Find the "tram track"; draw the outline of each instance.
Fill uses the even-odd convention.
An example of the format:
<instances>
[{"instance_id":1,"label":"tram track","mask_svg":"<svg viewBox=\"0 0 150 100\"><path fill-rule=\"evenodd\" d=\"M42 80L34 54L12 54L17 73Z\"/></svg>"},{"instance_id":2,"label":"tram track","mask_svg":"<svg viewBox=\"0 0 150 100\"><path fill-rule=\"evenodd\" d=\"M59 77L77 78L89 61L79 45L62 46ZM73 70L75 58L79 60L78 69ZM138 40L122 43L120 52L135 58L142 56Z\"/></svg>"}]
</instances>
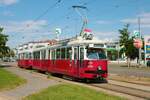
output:
<instances>
[{"instance_id":1,"label":"tram track","mask_svg":"<svg viewBox=\"0 0 150 100\"><path fill-rule=\"evenodd\" d=\"M148 86L150 87L150 83L148 82L143 82L139 81L141 82L133 81L127 81L115 79L108 79L111 80L116 81L123 82L131 84L135 84L139 85Z\"/></svg>"},{"instance_id":2,"label":"tram track","mask_svg":"<svg viewBox=\"0 0 150 100\"><path fill-rule=\"evenodd\" d=\"M124 83L125 83L123 86L123 84L118 84L112 83L112 80L107 83L88 83L76 82L66 79L68 80L64 79L55 77L53 78L56 79L56 80L68 83L80 85L91 88L95 88L94 89L102 91L113 95L115 94L117 96L121 96L126 98L130 100L136 100L134 99L141 100L150 100L150 91L148 86L145 86L145 88L143 89L140 87L144 87L143 85L135 84L134 85L136 86L132 87L133 84L129 84L127 83L128 84L126 87L126 82L121 82ZM145 89L147 87L148 89Z\"/></svg>"},{"instance_id":3,"label":"tram track","mask_svg":"<svg viewBox=\"0 0 150 100\"><path fill-rule=\"evenodd\" d=\"M127 87L133 89L141 90L145 91L150 92L150 87L148 86L143 85L134 83L126 82L119 81L113 80L109 80L109 84L121 86Z\"/></svg>"},{"instance_id":4,"label":"tram track","mask_svg":"<svg viewBox=\"0 0 150 100\"><path fill-rule=\"evenodd\" d=\"M90 84L88 85L92 86L104 89L109 90L116 92L119 92L120 93L129 95L137 97L142 98L146 100L150 100L150 92L148 91L146 91L142 90L129 87L125 86L117 85L109 83L107 84Z\"/></svg>"}]
</instances>

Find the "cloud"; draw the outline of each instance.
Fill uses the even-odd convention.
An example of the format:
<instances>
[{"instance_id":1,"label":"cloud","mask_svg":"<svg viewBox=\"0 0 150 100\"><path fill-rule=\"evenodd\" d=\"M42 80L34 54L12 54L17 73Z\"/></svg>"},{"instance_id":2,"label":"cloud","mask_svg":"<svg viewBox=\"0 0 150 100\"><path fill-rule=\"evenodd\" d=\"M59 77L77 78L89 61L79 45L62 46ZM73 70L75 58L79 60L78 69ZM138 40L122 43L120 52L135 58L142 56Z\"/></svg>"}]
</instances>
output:
<instances>
[{"instance_id":1,"label":"cloud","mask_svg":"<svg viewBox=\"0 0 150 100\"><path fill-rule=\"evenodd\" d=\"M2 24L2 28L3 26L5 30L5 33L32 33L36 32L37 33L41 31L42 30L44 30L44 26L48 25L47 24L47 21L45 20L40 20L35 22L32 20L28 20L26 21L9 21Z\"/></svg>"},{"instance_id":2,"label":"cloud","mask_svg":"<svg viewBox=\"0 0 150 100\"><path fill-rule=\"evenodd\" d=\"M44 40L51 39L53 37L55 37L54 32L53 33L49 27L47 27L48 24L46 20L39 20L35 22L32 20L26 20L24 21L14 21L0 22L2 26L0 26L4 28L4 33L8 35L9 35L9 40L7 44L11 47L16 47L17 45L32 41Z\"/></svg>"},{"instance_id":3,"label":"cloud","mask_svg":"<svg viewBox=\"0 0 150 100\"><path fill-rule=\"evenodd\" d=\"M9 11L5 11L1 14L4 16L10 16L11 17L15 15L11 12Z\"/></svg>"},{"instance_id":4,"label":"cloud","mask_svg":"<svg viewBox=\"0 0 150 100\"><path fill-rule=\"evenodd\" d=\"M140 17L150 17L150 12L145 12L138 15Z\"/></svg>"},{"instance_id":5,"label":"cloud","mask_svg":"<svg viewBox=\"0 0 150 100\"><path fill-rule=\"evenodd\" d=\"M14 4L18 2L18 0L0 0L0 5L10 5Z\"/></svg>"},{"instance_id":6,"label":"cloud","mask_svg":"<svg viewBox=\"0 0 150 100\"><path fill-rule=\"evenodd\" d=\"M95 22L98 24L110 24L112 22L103 20L99 20Z\"/></svg>"},{"instance_id":7,"label":"cloud","mask_svg":"<svg viewBox=\"0 0 150 100\"><path fill-rule=\"evenodd\" d=\"M146 12L148 13L142 13L138 15L134 18L129 18L121 20L121 22L130 24L134 24L135 25L136 24L137 26L138 22L138 18L140 17L140 21L142 29L143 28L150 28L150 12Z\"/></svg>"},{"instance_id":8,"label":"cloud","mask_svg":"<svg viewBox=\"0 0 150 100\"><path fill-rule=\"evenodd\" d=\"M97 37L98 37L98 39L108 42L107 41L111 42L109 41L117 40L119 36L118 32L112 32L106 31L108 32L104 31L106 32L102 32L98 31L100 32L94 32L94 36Z\"/></svg>"},{"instance_id":9,"label":"cloud","mask_svg":"<svg viewBox=\"0 0 150 100\"><path fill-rule=\"evenodd\" d=\"M121 22L131 24L137 24L137 22L138 20L134 18L135 19L131 18L127 18L129 19L125 19L121 20Z\"/></svg>"}]
</instances>

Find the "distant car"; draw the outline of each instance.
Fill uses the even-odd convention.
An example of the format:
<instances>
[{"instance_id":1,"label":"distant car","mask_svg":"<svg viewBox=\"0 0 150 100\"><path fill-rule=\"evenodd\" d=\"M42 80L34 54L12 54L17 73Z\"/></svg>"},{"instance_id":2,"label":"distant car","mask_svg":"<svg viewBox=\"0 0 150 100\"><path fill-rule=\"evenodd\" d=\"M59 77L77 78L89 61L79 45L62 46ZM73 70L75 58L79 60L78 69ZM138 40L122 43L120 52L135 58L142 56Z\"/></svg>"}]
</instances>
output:
<instances>
[{"instance_id":1,"label":"distant car","mask_svg":"<svg viewBox=\"0 0 150 100\"><path fill-rule=\"evenodd\" d=\"M6 57L4 58L3 59L4 62L9 62L10 60L10 58Z\"/></svg>"},{"instance_id":2,"label":"distant car","mask_svg":"<svg viewBox=\"0 0 150 100\"><path fill-rule=\"evenodd\" d=\"M150 68L150 55L148 55L146 59L147 61L147 66L149 66Z\"/></svg>"},{"instance_id":3,"label":"distant car","mask_svg":"<svg viewBox=\"0 0 150 100\"><path fill-rule=\"evenodd\" d=\"M15 62L17 60L13 58L12 59L11 57L10 62Z\"/></svg>"},{"instance_id":4,"label":"distant car","mask_svg":"<svg viewBox=\"0 0 150 100\"><path fill-rule=\"evenodd\" d=\"M3 61L6 62L15 62L17 60L15 58L11 57L7 57L3 58Z\"/></svg>"}]
</instances>

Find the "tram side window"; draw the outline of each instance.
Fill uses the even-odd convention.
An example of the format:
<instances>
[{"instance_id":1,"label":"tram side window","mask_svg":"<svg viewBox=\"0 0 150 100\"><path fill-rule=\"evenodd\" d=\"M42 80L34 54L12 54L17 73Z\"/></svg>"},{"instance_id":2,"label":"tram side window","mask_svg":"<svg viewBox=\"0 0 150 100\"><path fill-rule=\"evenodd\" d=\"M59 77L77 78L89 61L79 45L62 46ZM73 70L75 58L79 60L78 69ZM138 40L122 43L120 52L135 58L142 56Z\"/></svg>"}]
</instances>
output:
<instances>
[{"instance_id":1,"label":"tram side window","mask_svg":"<svg viewBox=\"0 0 150 100\"><path fill-rule=\"evenodd\" d=\"M33 58L36 59L36 52L33 53Z\"/></svg>"},{"instance_id":2,"label":"tram side window","mask_svg":"<svg viewBox=\"0 0 150 100\"><path fill-rule=\"evenodd\" d=\"M33 52L33 58L36 59L36 54L37 53Z\"/></svg>"},{"instance_id":3,"label":"tram side window","mask_svg":"<svg viewBox=\"0 0 150 100\"><path fill-rule=\"evenodd\" d=\"M61 51L61 59L65 59L65 50L66 52L65 48L62 48Z\"/></svg>"},{"instance_id":4,"label":"tram side window","mask_svg":"<svg viewBox=\"0 0 150 100\"><path fill-rule=\"evenodd\" d=\"M48 59L51 59L51 55L50 57L51 53L51 50L48 50Z\"/></svg>"},{"instance_id":5,"label":"tram side window","mask_svg":"<svg viewBox=\"0 0 150 100\"><path fill-rule=\"evenodd\" d=\"M74 48L74 59L77 60L78 60L78 48Z\"/></svg>"},{"instance_id":6,"label":"tram side window","mask_svg":"<svg viewBox=\"0 0 150 100\"><path fill-rule=\"evenodd\" d=\"M28 58L27 57L27 54L25 52L24 54L24 59Z\"/></svg>"},{"instance_id":7,"label":"tram side window","mask_svg":"<svg viewBox=\"0 0 150 100\"><path fill-rule=\"evenodd\" d=\"M20 58L23 59L23 54L20 54Z\"/></svg>"},{"instance_id":8,"label":"tram side window","mask_svg":"<svg viewBox=\"0 0 150 100\"><path fill-rule=\"evenodd\" d=\"M57 49L56 52L56 59L60 59L61 54L60 49Z\"/></svg>"},{"instance_id":9,"label":"tram side window","mask_svg":"<svg viewBox=\"0 0 150 100\"><path fill-rule=\"evenodd\" d=\"M42 59L46 59L46 50L42 50L41 53L41 57Z\"/></svg>"},{"instance_id":10,"label":"tram side window","mask_svg":"<svg viewBox=\"0 0 150 100\"><path fill-rule=\"evenodd\" d=\"M18 54L18 60L22 59L21 58L21 54Z\"/></svg>"},{"instance_id":11,"label":"tram side window","mask_svg":"<svg viewBox=\"0 0 150 100\"><path fill-rule=\"evenodd\" d=\"M22 53L22 59L24 59L24 53Z\"/></svg>"},{"instance_id":12,"label":"tram side window","mask_svg":"<svg viewBox=\"0 0 150 100\"><path fill-rule=\"evenodd\" d=\"M40 51L37 51L33 53L34 59L40 59Z\"/></svg>"},{"instance_id":13,"label":"tram side window","mask_svg":"<svg viewBox=\"0 0 150 100\"><path fill-rule=\"evenodd\" d=\"M31 60L32 56L32 53L29 53L29 57Z\"/></svg>"},{"instance_id":14,"label":"tram side window","mask_svg":"<svg viewBox=\"0 0 150 100\"><path fill-rule=\"evenodd\" d=\"M51 52L52 56L53 61L55 58L55 50L51 50L52 54Z\"/></svg>"},{"instance_id":15,"label":"tram side window","mask_svg":"<svg viewBox=\"0 0 150 100\"><path fill-rule=\"evenodd\" d=\"M84 58L84 48L80 48L80 60L83 60Z\"/></svg>"},{"instance_id":16,"label":"tram side window","mask_svg":"<svg viewBox=\"0 0 150 100\"><path fill-rule=\"evenodd\" d=\"M24 53L22 53L22 59L24 59Z\"/></svg>"},{"instance_id":17,"label":"tram side window","mask_svg":"<svg viewBox=\"0 0 150 100\"><path fill-rule=\"evenodd\" d=\"M23 59L26 59L26 55L27 57L26 53L23 53Z\"/></svg>"},{"instance_id":18,"label":"tram side window","mask_svg":"<svg viewBox=\"0 0 150 100\"><path fill-rule=\"evenodd\" d=\"M25 59L28 59L28 53L25 53Z\"/></svg>"},{"instance_id":19,"label":"tram side window","mask_svg":"<svg viewBox=\"0 0 150 100\"><path fill-rule=\"evenodd\" d=\"M71 48L67 48L67 50L66 55L67 59L72 59L72 49Z\"/></svg>"}]
</instances>

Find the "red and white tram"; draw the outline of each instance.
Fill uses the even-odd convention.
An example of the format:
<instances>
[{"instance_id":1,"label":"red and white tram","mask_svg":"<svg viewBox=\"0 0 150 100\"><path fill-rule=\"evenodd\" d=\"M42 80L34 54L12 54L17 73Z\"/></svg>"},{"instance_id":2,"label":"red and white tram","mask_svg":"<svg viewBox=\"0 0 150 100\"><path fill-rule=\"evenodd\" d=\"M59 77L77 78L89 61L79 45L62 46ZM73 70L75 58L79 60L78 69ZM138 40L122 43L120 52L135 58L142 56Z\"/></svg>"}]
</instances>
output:
<instances>
[{"instance_id":1,"label":"red and white tram","mask_svg":"<svg viewBox=\"0 0 150 100\"><path fill-rule=\"evenodd\" d=\"M80 37L76 37L76 38L69 39L58 41L52 41L45 43L29 43L20 47L18 51L19 57L18 62L18 66L26 68L31 68L36 69L42 71L46 71L52 73L63 75L65 75L80 79L90 79L101 78L106 79L107 77L107 60L105 55L106 49L106 48L103 42L99 40L94 39L90 40L87 40Z\"/></svg>"}]
</instances>

